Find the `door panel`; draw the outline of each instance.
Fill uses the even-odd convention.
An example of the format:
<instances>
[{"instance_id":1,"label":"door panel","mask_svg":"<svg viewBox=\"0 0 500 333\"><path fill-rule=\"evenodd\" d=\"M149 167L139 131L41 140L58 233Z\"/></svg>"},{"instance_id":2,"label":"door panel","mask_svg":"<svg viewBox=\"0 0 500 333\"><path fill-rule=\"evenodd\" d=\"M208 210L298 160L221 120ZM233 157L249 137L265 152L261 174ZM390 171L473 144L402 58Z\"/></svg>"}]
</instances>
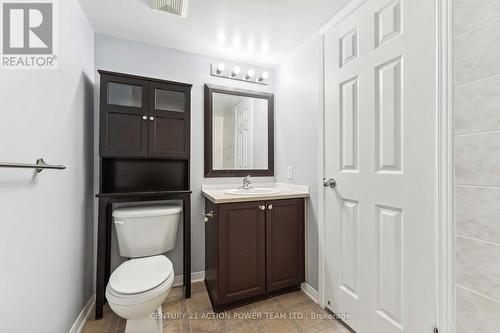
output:
<instances>
[{"instance_id":1,"label":"door panel","mask_svg":"<svg viewBox=\"0 0 500 333\"><path fill-rule=\"evenodd\" d=\"M266 290L265 279L265 211L258 208L266 205L264 203L250 202L251 203L221 204L219 210L219 267L219 295L221 303L228 303L265 294Z\"/></svg>"},{"instance_id":2,"label":"door panel","mask_svg":"<svg viewBox=\"0 0 500 333\"><path fill-rule=\"evenodd\" d=\"M334 313L348 315L346 323L359 333L431 332L435 324L436 304L436 171L436 110L435 99L436 83L435 14L434 1L371 0L366 2L325 33L324 73L325 77L325 176L337 180L337 190L325 189L325 303Z\"/></svg>"},{"instance_id":3,"label":"door panel","mask_svg":"<svg viewBox=\"0 0 500 333\"><path fill-rule=\"evenodd\" d=\"M107 136L106 149L112 152L118 152L121 154L137 152L142 152L144 143L143 138L142 131L144 123L143 116L141 115L108 111L106 115L107 129Z\"/></svg>"},{"instance_id":4,"label":"door panel","mask_svg":"<svg viewBox=\"0 0 500 333\"><path fill-rule=\"evenodd\" d=\"M101 75L101 98L100 105L101 109L100 126L100 155L104 157L146 157L148 154L148 125L147 118L148 114L147 83L143 81L106 75Z\"/></svg>"},{"instance_id":5,"label":"door panel","mask_svg":"<svg viewBox=\"0 0 500 333\"><path fill-rule=\"evenodd\" d=\"M401 121L402 117L402 70L401 57L397 57L376 68L375 85L375 130L376 158L377 172L402 172L401 159L402 153L401 130L402 125Z\"/></svg>"},{"instance_id":6,"label":"door panel","mask_svg":"<svg viewBox=\"0 0 500 333\"><path fill-rule=\"evenodd\" d=\"M189 89L173 85L150 82L150 103L151 105L149 123L149 155L153 157L164 157L185 158L189 157L189 146L187 138L189 138L190 120L189 110L190 100L190 94Z\"/></svg>"},{"instance_id":7,"label":"door panel","mask_svg":"<svg viewBox=\"0 0 500 333\"><path fill-rule=\"evenodd\" d=\"M358 266L359 268L358 257L359 246L358 239L358 223L359 225L358 210L359 207L358 202L349 200L343 200L342 214L341 219L341 267L341 287L348 293L357 299L358 291L359 277Z\"/></svg>"},{"instance_id":8,"label":"door panel","mask_svg":"<svg viewBox=\"0 0 500 333\"><path fill-rule=\"evenodd\" d=\"M151 133L151 148L152 146L151 156L157 156L167 154L170 156L179 155L183 156L186 148L186 119L180 118L157 116L154 121L150 123Z\"/></svg>"},{"instance_id":9,"label":"door panel","mask_svg":"<svg viewBox=\"0 0 500 333\"><path fill-rule=\"evenodd\" d=\"M266 244L267 290L268 292L295 286L299 286L304 280L304 203L302 199L296 200L280 200L267 202L266 225Z\"/></svg>"}]
</instances>

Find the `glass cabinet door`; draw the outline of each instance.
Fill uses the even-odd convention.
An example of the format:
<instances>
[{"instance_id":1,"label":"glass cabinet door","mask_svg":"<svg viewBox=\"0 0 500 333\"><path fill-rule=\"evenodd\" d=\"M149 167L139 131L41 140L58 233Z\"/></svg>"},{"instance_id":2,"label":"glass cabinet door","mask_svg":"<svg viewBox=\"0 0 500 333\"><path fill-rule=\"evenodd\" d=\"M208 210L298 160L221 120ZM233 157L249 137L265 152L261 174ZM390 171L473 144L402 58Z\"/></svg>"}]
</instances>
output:
<instances>
[{"instance_id":1,"label":"glass cabinet door","mask_svg":"<svg viewBox=\"0 0 500 333\"><path fill-rule=\"evenodd\" d=\"M143 80L106 74L101 74L101 113L100 124L101 128L100 133L101 137L100 142L100 155L103 157L145 157L148 153L148 127L149 123L148 112L148 82Z\"/></svg>"},{"instance_id":2,"label":"glass cabinet door","mask_svg":"<svg viewBox=\"0 0 500 333\"><path fill-rule=\"evenodd\" d=\"M185 112L185 92L174 91L156 88L154 94L154 100L155 110L167 111L176 112Z\"/></svg>"},{"instance_id":3,"label":"glass cabinet door","mask_svg":"<svg viewBox=\"0 0 500 333\"><path fill-rule=\"evenodd\" d=\"M108 82L107 87L107 104L129 107L142 108L142 98L143 94L141 86L134 85L122 83L112 82Z\"/></svg>"},{"instance_id":4,"label":"glass cabinet door","mask_svg":"<svg viewBox=\"0 0 500 333\"><path fill-rule=\"evenodd\" d=\"M149 101L150 106L149 115L154 120L149 122L149 154L153 157L166 157L185 158L189 157L189 131L190 117L189 119L190 88L167 83L153 82L149 84L150 97Z\"/></svg>"}]
</instances>

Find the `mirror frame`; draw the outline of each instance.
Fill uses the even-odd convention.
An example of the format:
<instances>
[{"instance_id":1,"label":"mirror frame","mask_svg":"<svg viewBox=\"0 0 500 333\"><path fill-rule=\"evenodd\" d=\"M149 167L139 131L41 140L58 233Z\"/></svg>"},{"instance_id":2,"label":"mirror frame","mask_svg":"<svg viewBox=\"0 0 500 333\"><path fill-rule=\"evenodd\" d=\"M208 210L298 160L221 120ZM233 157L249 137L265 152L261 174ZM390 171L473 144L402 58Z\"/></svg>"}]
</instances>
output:
<instances>
[{"instance_id":1,"label":"mirror frame","mask_svg":"<svg viewBox=\"0 0 500 333\"><path fill-rule=\"evenodd\" d=\"M209 178L222 177L244 177L248 175L255 176L274 176L274 94L270 93L252 91L213 85L205 84L204 105L204 160L204 165L205 177ZM253 169L237 170L233 169L217 170L213 170L213 93L218 93L264 99L268 100L268 169Z\"/></svg>"}]
</instances>

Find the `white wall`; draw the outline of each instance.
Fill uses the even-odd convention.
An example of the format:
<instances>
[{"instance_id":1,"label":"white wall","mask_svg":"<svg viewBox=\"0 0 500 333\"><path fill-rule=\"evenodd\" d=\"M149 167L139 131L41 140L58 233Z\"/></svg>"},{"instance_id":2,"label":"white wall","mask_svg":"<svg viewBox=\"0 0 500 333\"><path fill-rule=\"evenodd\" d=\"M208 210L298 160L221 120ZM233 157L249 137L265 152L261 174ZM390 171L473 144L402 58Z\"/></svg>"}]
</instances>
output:
<instances>
[{"instance_id":1,"label":"white wall","mask_svg":"<svg viewBox=\"0 0 500 333\"><path fill-rule=\"evenodd\" d=\"M275 152L276 170L275 174L277 182L291 182L297 184L310 186L310 199L307 206L306 249L306 281L317 290L318 286L318 212L319 195L318 186L320 178L319 169L322 160L320 148L319 130L321 126L321 75L321 38L318 32L296 50L276 71L276 112L275 137L276 147ZM287 180L287 172L288 166L293 166L293 180Z\"/></svg>"},{"instance_id":2,"label":"white wall","mask_svg":"<svg viewBox=\"0 0 500 333\"><path fill-rule=\"evenodd\" d=\"M469 0L454 0L454 70L455 164L455 239L456 257L455 261L456 297L456 333L483 332L498 332L500 324L500 150L500 43L500 0L473 1Z\"/></svg>"},{"instance_id":3,"label":"white wall","mask_svg":"<svg viewBox=\"0 0 500 333\"><path fill-rule=\"evenodd\" d=\"M266 69L270 74L270 85L265 86L210 76L210 63L219 61L221 59L214 59L204 56L152 45L144 43L116 38L104 35L96 34L95 39L95 68L156 78L189 83L193 84L191 103L191 160L192 218L191 222L192 226L192 272L204 271L204 225L199 217L204 205L204 201L200 191L203 180L204 129L203 86L207 83L244 89L273 92L274 86L272 79L274 75L274 70ZM176 275L182 274L182 245L180 237L178 238L177 248L167 255L173 262ZM98 106L99 76L96 71L95 100L95 128L98 129ZM113 238L112 255L112 266L116 267L122 260L118 255L116 243ZM96 130L95 137L95 170L97 170L98 162L98 151L97 147L98 135ZM210 183L217 183L235 181L231 179L222 179L205 180ZM98 190L96 178L95 191ZM263 68L255 67L256 71ZM179 227L179 236L182 231Z\"/></svg>"},{"instance_id":4,"label":"white wall","mask_svg":"<svg viewBox=\"0 0 500 333\"><path fill-rule=\"evenodd\" d=\"M34 163L37 158L42 157L49 163L64 164L68 168L63 171L45 171L35 177L33 171L17 169L0 169L0 296L1 332L38 332L42 333L67 332L92 294L93 240L92 208L93 122L93 31L77 0L58 1L58 49L59 68L51 70L0 70L0 107L2 119L0 123L0 160L5 161Z\"/></svg>"}]
</instances>

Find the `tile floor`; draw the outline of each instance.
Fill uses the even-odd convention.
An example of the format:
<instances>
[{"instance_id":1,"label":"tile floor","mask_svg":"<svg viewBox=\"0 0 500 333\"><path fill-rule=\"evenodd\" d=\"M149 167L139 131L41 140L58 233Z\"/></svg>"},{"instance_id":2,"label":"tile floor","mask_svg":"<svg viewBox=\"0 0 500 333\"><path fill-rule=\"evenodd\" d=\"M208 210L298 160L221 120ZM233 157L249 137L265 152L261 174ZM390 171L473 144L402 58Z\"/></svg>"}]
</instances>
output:
<instances>
[{"instance_id":1,"label":"tile floor","mask_svg":"<svg viewBox=\"0 0 500 333\"><path fill-rule=\"evenodd\" d=\"M206 289L203 283L194 283L192 290L192 297L185 301L182 296L182 288L173 288L163 306L163 311L167 317L164 321L164 333L177 332L195 333L202 332L261 333L271 332L276 333L311 333L315 332L330 333L349 333L342 325L335 320L329 319L330 316L309 298L300 291L276 297L231 310L220 314L224 318L213 318L214 314L212 310ZM87 322L82 333L115 333L124 332L125 326L125 320L119 317L112 312L107 304L104 309L104 317L100 320ZM318 318L319 315L328 317L326 318Z\"/></svg>"}]
</instances>

